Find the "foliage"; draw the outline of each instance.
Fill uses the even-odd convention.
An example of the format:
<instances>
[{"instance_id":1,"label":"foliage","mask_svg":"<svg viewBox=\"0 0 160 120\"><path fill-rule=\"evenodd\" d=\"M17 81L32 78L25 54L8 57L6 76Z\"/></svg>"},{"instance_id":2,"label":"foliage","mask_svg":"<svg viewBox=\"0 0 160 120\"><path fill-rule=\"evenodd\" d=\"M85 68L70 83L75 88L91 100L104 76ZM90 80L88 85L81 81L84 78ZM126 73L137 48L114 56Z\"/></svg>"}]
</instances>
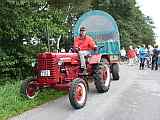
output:
<instances>
[{"instance_id":1,"label":"foliage","mask_svg":"<svg viewBox=\"0 0 160 120\"><path fill-rule=\"evenodd\" d=\"M0 78L7 79L9 78L13 79L24 79L26 76L31 75L31 64L32 58L36 57L36 53L43 52L43 48L46 48L47 44L47 40L53 38L58 38L60 34L61 35L66 36L67 34L68 28L63 25L62 23L64 22L65 16L62 10L58 9L49 9L47 1L43 0L33 1L35 0L28 0L30 1L22 0L24 1L16 0L8 1L10 0L5 0L1 2L0 15L0 51L1 49L0 58L0 73L1 77ZM40 44L36 45L34 45L30 44L32 38L37 38L35 39L40 40ZM27 45L22 44L27 41Z\"/></svg>"},{"instance_id":2,"label":"foliage","mask_svg":"<svg viewBox=\"0 0 160 120\"><path fill-rule=\"evenodd\" d=\"M119 28L120 34L121 46L127 47L130 45L138 46L139 45L143 44L148 45L152 45L155 43L154 36L153 27L154 29L153 22L150 18L146 18L142 13L137 5L135 0L97 0L93 0L92 3L92 9L99 9L103 10L107 12L113 16L117 22Z\"/></svg>"},{"instance_id":3,"label":"foliage","mask_svg":"<svg viewBox=\"0 0 160 120\"><path fill-rule=\"evenodd\" d=\"M0 108L4 108L2 109L0 109L0 120L6 120L8 118L16 115L30 109L42 104L48 101L53 100L61 96L63 96L67 93L63 92L59 92L52 89L43 89L36 98L32 100L28 100L24 98L21 97L19 91L21 83L22 82L18 81L13 84L8 83L5 85L4 86L0 86Z\"/></svg>"}]
</instances>

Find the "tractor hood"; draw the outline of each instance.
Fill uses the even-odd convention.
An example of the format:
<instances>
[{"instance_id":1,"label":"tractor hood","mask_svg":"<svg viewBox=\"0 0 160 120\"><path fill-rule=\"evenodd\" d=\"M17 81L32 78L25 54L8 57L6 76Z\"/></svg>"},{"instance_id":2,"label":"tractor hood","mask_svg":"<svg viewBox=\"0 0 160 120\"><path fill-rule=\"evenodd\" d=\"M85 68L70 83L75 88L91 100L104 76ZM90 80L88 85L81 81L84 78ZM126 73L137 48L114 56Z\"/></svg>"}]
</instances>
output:
<instances>
[{"instance_id":1,"label":"tractor hood","mask_svg":"<svg viewBox=\"0 0 160 120\"><path fill-rule=\"evenodd\" d=\"M63 58L64 60L66 57L66 60L69 60L69 58L72 59L79 59L79 57L77 53L57 53L49 52L45 52L43 53L39 53L38 55L38 59L43 59L50 60L51 59L55 61L55 62L58 61Z\"/></svg>"}]
</instances>

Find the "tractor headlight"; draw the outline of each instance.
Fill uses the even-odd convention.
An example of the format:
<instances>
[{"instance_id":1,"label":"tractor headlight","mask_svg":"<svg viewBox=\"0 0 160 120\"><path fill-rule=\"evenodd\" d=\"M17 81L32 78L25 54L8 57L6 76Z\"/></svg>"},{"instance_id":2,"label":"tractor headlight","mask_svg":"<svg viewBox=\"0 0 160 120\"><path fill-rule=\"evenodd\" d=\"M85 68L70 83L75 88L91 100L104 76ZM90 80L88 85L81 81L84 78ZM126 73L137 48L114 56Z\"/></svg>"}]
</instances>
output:
<instances>
[{"instance_id":1,"label":"tractor headlight","mask_svg":"<svg viewBox=\"0 0 160 120\"><path fill-rule=\"evenodd\" d=\"M41 71L40 75L43 76L50 76L50 70L41 70Z\"/></svg>"}]
</instances>

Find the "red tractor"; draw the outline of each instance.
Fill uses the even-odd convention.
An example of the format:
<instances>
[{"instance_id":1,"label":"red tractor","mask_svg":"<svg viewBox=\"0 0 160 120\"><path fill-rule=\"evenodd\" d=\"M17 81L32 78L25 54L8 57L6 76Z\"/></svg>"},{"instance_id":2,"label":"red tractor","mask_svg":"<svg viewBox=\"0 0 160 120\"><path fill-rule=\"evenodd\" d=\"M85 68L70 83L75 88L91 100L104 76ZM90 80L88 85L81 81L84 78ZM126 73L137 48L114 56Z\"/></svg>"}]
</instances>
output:
<instances>
[{"instance_id":1,"label":"red tractor","mask_svg":"<svg viewBox=\"0 0 160 120\"><path fill-rule=\"evenodd\" d=\"M21 86L21 91L20 89L21 94L27 98L31 99L37 96L38 93L40 89L47 87L49 87L60 90L68 90L69 92L69 99L71 104L75 109L79 109L85 106L87 98L87 92L89 87L88 80L88 79L92 79L98 92L101 93L107 92L110 86L111 79L110 78L112 72L113 79L119 79L119 70L118 66L119 58L119 51L120 50L115 48L118 42L118 46L120 41L116 40L114 41L116 42L111 41L112 36L111 34L107 34L107 36L105 36L103 31L103 35L101 39L104 37L108 37L103 42L97 41L96 42L98 47L98 49L95 54L87 56L86 57L86 63L87 67L88 75L83 75L80 66L80 61L79 54L77 53L60 53L46 52L38 54L35 69L34 67L35 74L36 72L36 77L29 80L23 82ZM82 26L81 21L87 16L87 20L90 15L92 19L94 15L95 14L100 16L96 19L102 19L104 15L106 20L108 16L108 14L102 11L95 10L87 13L82 16L77 23L74 30L75 30L75 37L76 35L76 29L78 29ZM94 32L94 34L89 33L95 40L97 39L95 37L97 33L97 38L100 39L99 33ZM111 29L113 30L117 33L116 29ZM116 34L112 33L114 38ZM113 23L115 27L116 26L114 21ZM108 51L113 53L107 53L106 52L106 51L108 52ZM110 20L110 16L107 20ZM107 23L110 25L111 23L112 22ZM114 52L118 51L117 53L114 53ZM101 21L105 21L105 20L101 20Z\"/></svg>"}]
</instances>

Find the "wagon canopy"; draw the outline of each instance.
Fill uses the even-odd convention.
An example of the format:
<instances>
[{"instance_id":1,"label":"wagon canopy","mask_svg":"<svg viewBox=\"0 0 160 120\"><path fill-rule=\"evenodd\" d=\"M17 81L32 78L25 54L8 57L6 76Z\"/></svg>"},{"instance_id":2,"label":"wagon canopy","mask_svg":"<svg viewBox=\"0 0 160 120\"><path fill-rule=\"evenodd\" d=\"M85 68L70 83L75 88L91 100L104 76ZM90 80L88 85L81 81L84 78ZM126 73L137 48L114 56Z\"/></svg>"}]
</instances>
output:
<instances>
[{"instance_id":1,"label":"wagon canopy","mask_svg":"<svg viewBox=\"0 0 160 120\"><path fill-rule=\"evenodd\" d=\"M93 10L83 14L78 20L75 25L74 30L73 28L74 36L75 37L79 35L79 31L80 27L86 27L87 29L87 34L89 35L95 40L98 47L104 46L99 52L102 54L119 54L120 52L120 41L118 28L116 23L112 16L107 13L103 11L97 10Z\"/></svg>"}]
</instances>

